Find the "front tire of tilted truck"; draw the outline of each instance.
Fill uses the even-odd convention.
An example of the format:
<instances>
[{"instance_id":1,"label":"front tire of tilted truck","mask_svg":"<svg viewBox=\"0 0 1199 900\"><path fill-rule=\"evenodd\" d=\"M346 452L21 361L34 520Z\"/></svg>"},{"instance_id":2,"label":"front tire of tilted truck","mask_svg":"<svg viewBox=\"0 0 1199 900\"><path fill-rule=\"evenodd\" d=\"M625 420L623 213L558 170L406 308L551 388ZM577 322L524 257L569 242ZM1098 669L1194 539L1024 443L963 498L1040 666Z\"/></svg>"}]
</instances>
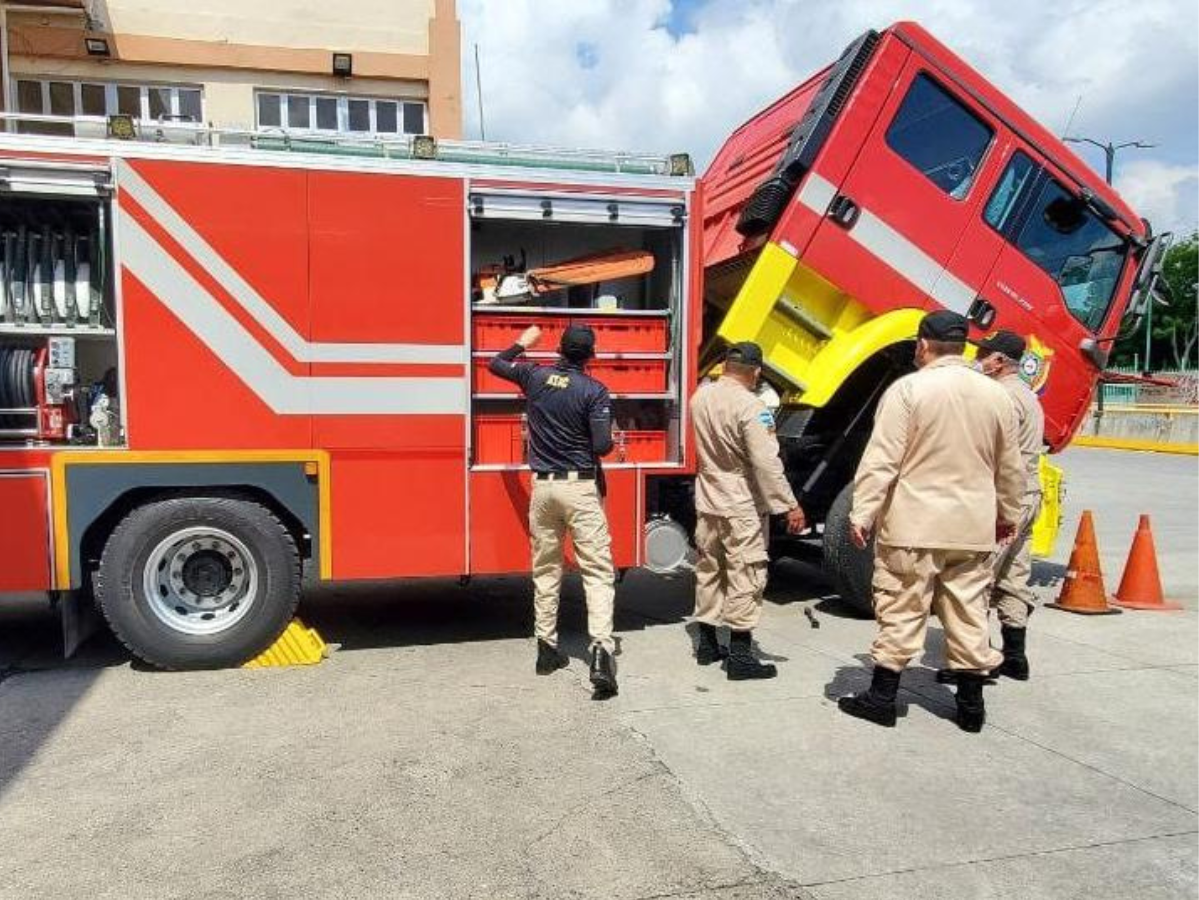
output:
<instances>
[{"instance_id":1,"label":"front tire of tilted truck","mask_svg":"<svg viewBox=\"0 0 1199 900\"><path fill-rule=\"evenodd\" d=\"M256 502L224 497L178 497L149 503L133 510L118 524L106 542L95 578L96 600L112 631L135 656L154 666L166 669L215 669L242 665L270 647L290 622L299 599L301 583L300 558L294 539L274 513Z\"/></svg>"},{"instance_id":2,"label":"front tire of tilted truck","mask_svg":"<svg viewBox=\"0 0 1199 900\"><path fill-rule=\"evenodd\" d=\"M873 617L872 588L874 552L873 538L865 549L858 548L851 540L849 515L852 507L853 483L851 482L842 488L831 505L825 518L822 547L823 565L824 570L834 583L841 599L855 614L864 617Z\"/></svg>"}]
</instances>

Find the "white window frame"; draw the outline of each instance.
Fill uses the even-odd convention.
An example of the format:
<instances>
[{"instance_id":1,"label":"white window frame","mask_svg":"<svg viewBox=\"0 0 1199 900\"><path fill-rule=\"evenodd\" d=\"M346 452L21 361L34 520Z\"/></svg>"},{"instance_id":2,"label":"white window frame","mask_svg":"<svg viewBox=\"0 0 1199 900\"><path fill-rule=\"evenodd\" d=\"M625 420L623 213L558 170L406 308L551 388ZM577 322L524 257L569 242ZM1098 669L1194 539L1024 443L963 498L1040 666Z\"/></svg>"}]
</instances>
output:
<instances>
[{"instance_id":1,"label":"white window frame","mask_svg":"<svg viewBox=\"0 0 1199 900\"><path fill-rule=\"evenodd\" d=\"M72 84L74 118L96 121L105 121L108 116L119 112L118 88L136 88L139 92L139 111L138 120L149 123L167 122L173 125L203 125L206 120L206 99L202 85L119 81L114 82L88 79L79 80L40 75L13 74L11 78L14 101L19 105L19 82L37 82L41 89L41 114L50 115L50 83ZM149 111L149 93L151 89L164 89L170 91L170 116L181 116L180 90L193 90L199 93L201 117L197 123L174 118L168 120L151 118ZM105 114L101 116L82 113L82 89L83 85L96 85L105 88Z\"/></svg>"},{"instance_id":2,"label":"white window frame","mask_svg":"<svg viewBox=\"0 0 1199 900\"><path fill-rule=\"evenodd\" d=\"M426 101L403 97L392 97L345 94L317 93L270 88L259 88L254 91L254 113L256 129L261 130L280 128L286 131L328 136L338 134L353 136L387 137L392 136L397 138L410 134L403 130L405 104L419 105L422 112L422 134L428 134L428 105ZM316 100L330 98L337 101L337 130L317 128ZM397 132L381 132L377 130L377 105L381 102L397 104ZM349 129L349 101L364 101L368 103L369 126L367 131ZM292 128L289 122L289 98L307 98L309 126L301 128ZM260 120L260 98L264 96L274 96L279 99L280 125L263 125Z\"/></svg>"}]
</instances>

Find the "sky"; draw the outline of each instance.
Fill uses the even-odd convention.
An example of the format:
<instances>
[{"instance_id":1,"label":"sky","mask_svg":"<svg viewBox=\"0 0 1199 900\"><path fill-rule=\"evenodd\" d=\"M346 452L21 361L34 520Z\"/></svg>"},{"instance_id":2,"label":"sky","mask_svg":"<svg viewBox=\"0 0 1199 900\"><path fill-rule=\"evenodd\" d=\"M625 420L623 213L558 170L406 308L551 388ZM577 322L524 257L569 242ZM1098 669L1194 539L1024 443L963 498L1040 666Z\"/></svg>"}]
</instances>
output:
<instances>
[{"instance_id":1,"label":"sky","mask_svg":"<svg viewBox=\"0 0 1199 900\"><path fill-rule=\"evenodd\" d=\"M463 97L466 137L480 137L473 47L478 44L487 139L575 147L691 153L701 173L728 133L756 112L829 63L861 32L907 18L921 23L1051 130L1117 143L1136 140L1157 145L1150 149L1122 149L1116 159L1115 186L1159 230L1191 233L1199 220L1199 4L1192 0L907 0L458 0L463 28ZM1103 152L1088 145L1074 145L1082 157L1102 172Z\"/></svg>"}]
</instances>

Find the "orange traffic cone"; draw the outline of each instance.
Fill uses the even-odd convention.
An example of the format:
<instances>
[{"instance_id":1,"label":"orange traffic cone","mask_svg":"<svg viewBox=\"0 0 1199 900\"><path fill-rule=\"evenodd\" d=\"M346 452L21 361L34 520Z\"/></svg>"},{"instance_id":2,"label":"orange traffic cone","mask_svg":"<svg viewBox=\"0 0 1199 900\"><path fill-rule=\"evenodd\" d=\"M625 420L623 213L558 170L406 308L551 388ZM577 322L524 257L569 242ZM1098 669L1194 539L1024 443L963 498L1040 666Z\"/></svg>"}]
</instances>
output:
<instances>
[{"instance_id":1,"label":"orange traffic cone","mask_svg":"<svg viewBox=\"0 0 1199 900\"><path fill-rule=\"evenodd\" d=\"M1069 612L1088 615L1116 614L1122 611L1108 605L1102 577L1091 511L1083 512L1062 588L1057 601L1046 606Z\"/></svg>"},{"instance_id":2,"label":"orange traffic cone","mask_svg":"<svg viewBox=\"0 0 1199 900\"><path fill-rule=\"evenodd\" d=\"M1114 600L1120 607L1148 610L1177 610L1183 608L1181 604L1164 600L1156 557L1155 547L1148 515L1141 515L1120 584Z\"/></svg>"}]
</instances>

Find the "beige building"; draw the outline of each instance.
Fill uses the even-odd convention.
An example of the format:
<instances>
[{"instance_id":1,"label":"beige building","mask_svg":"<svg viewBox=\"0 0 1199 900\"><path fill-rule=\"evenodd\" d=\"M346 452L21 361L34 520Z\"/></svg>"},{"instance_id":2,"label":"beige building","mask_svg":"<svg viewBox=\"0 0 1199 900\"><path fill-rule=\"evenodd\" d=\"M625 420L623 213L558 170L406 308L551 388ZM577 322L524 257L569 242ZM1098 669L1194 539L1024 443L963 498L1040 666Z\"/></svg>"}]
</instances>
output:
<instances>
[{"instance_id":1,"label":"beige building","mask_svg":"<svg viewBox=\"0 0 1199 900\"><path fill-rule=\"evenodd\" d=\"M88 116L100 123L112 114L127 113L143 123L206 123L217 127L366 135L431 134L440 138L461 138L460 29L453 0L60 0L0 0L4 108L26 114Z\"/></svg>"}]
</instances>

